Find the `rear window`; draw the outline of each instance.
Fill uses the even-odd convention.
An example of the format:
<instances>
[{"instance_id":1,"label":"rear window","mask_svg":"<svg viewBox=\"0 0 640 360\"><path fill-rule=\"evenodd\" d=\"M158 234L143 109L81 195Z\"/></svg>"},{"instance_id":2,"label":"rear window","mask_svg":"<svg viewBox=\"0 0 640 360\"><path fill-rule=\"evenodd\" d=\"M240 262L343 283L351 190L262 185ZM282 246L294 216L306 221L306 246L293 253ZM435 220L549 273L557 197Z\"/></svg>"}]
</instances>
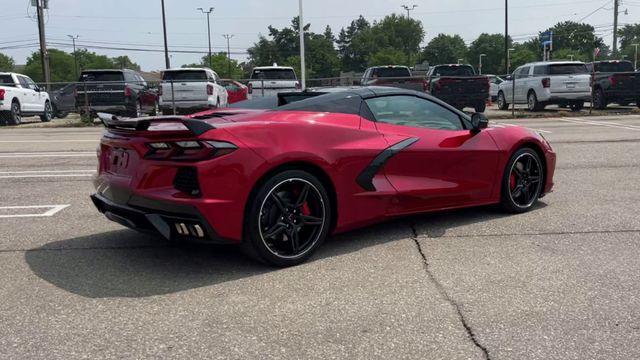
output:
<instances>
[{"instance_id":1,"label":"rear window","mask_svg":"<svg viewBox=\"0 0 640 360\"><path fill-rule=\"evenodd\" d=\"M632 62L622 61L620 62L612 62L596 63L596 71L601 72L609 72L613 73L616 72L631 72L635 71Z\"/></svg>"},{"instance_id":2,"label":"rear window","mask_svg":"<svg viewBox=\"0 0 640 360\"><path fill-rule=\"evenodd\" d=\"M111 82L124 81L123 72L83 72L80 77L79 81L88 82Z\"/></svg>"},{"instance_id":3,"label":"rear window","mask_svg":"<svg viewBox=\"0 0 640 360\"><path fill-rule=\"evenodd\" d=\"M376 76L381 78L404 77L411 77L411 73L410 73L409 69L402 67L383 67L379 68L373 68L372 76Z\"/></svg>"},{"instance_id":4,"label":"rear window","mask_svg":"<svg viewBox=\"0 0 640 360\"><path fill-rule=\"evenodd\" d=\"M437 76L474 76L474 69L469 66L443 66L441 67L436 67L433 73Z\"/></svg>"},{"instance_id":5,"label":"rear window","mask_svg":"<svg viewBox=\"0 0 640 360\"><path fill-rule=\"evenodd\" d=\"M12 75L0 75L0 85L5 86L15 86L15 84L11 76Z\"/></svg>"},{"instance_id":6,"label":"rear window","mask_svg":"<svg viewBox=\"0 0 640 360\"><path fill-rule=\"evenodd\" d=\"M556 75L577 74L583 74L588 72L586 65L582 64L552 64L548 66L548 75Z\"/></svg>"},{"instance_id":7,"label":"rear window","mask_svg":"<svg viewBox=\"0 0 640 360\"><path fill-rule=\"evenodd\" d=\"M186 70L182 71L167 71L163 72L162 79L163 80L169 81L173 80L178 81L207 81L207 76L206 71L194 70Z\"/></svg>"},{"instance_id":8,"label":"rear window","mask_svg":"<svg viewBox=\"0 0 640 360\"><path fill-rule=\"evenodd\" d=\"M292 69L254 69L251 75L251 79L257 79L278 80L297 80L295 73Z\"/></svg>"}]
</instances>

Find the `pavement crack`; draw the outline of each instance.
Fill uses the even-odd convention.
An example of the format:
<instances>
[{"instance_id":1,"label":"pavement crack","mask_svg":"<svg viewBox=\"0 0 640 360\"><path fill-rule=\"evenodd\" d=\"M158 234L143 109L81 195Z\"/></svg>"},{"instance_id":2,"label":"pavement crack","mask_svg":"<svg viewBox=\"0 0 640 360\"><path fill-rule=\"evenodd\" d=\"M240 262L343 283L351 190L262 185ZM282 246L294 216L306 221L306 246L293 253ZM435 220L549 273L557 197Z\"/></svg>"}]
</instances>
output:
<instances>
[{"instance_id":1,"label":"pavement crack","mask_svg":"<svg viewBox=\"0 0 640 360\"><path fill-rule=\"evenodd\" d=\"M415 244L416 248L422 259L423 265L428 278L433 283L440 294L455 310L457 315L469 338L475 346L482 352L485 359L490 360L491 358L487 349L487 348L480 343L475 333L469 324L462 311L459 304L449 295L444 287L431 271L428 259L423 250L418 240L418 234L414 223L410 223L409 226L412 232L411 238Z\"/></svg>"}]
</instances>

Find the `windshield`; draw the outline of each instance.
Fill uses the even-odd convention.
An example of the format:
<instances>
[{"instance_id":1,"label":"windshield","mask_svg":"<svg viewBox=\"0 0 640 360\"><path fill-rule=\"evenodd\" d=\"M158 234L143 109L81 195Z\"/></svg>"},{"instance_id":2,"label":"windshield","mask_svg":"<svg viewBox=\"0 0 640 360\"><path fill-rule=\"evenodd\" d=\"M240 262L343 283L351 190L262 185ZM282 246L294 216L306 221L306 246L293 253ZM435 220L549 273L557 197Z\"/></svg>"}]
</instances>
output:
<instances>
[{"instance_id":1,"label":"windshield","mask_svg":"<svg viewBox=\"0 0 640 360\"><path fill-rule=\"evenodd\" d=\"M634 68L631 62L622 61L620 62L605 62L596 64L596 71L601 72L612 72L610 73L619 72L633 72Z\"/></svg>"},{"instance_id":2,"label":"windshield","mask_svg":"<svg viewBox=\"0 0 640 360\"><path fill-rule=\"evenodd\" d=\"M553 64L549 66L548 75L556 75L577 74L581 74L588 73L587 67L583 64Z\"/></svg>"},{"instance_id":3,"label":"windshield","mask_svg":"<svg viewBox=\"0 0 640 360\"><path fill-rule=\"evenodd\" d=\"M163 73L162 80L171 81L171 80L180 81L202 81L207 80L207 76L206 71L202 70L183 70L179 71L166 71Z\"/></svg>"},{"instance_id":4,"label":"windshield","mask_svg":"<svg viewBox=\"0 0 640 360\"><path fill-rule=\"evenodd\" d=\"M254 69L251 76L251 79L257 79L278 80L296 80L295 72L291 69Z\"/></svg>"},{"instance_id":5,"label":"windshield","mask_svg":"<svg viewBox=\"0 0 640 360\"><path fill-rule=\"evenodd\" d=\"M383 78L392 77L411 77L411 74L408 68L400 67L383 67L381 68L375 68L372 73L372 77L379 77Z\"/></svg>"},{"instance_id":6,"label":"windshield","mask_svg":"<svg viewBox=\"0 0 640 360\"><path fill-rule=\"evenodd\" d=\"M444 66L442 67L437 67L434 71L435 76L474 76L474 69L469 66Z\"/></svg>"},{"instance_id":7,"label":"windshield","mask_svg":"<svg viewBox=\"0 0 640 360\"><path fill-rule=\"evenodd\" d=\"M111 82L124 81L123 73L110 71L111 72L83 72L80 77L80 81L85 82Z\"/></svg>"}]
</instances>

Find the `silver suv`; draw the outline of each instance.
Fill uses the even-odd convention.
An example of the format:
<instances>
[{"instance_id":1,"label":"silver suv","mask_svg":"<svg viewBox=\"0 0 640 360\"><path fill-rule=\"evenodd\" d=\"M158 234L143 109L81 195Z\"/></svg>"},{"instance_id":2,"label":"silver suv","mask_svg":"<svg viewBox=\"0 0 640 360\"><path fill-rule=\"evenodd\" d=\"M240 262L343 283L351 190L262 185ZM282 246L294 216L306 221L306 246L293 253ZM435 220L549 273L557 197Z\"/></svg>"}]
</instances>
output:
<instances>
[{"instance_id":1,"label":"silver suv","mask_svg":"<svg viewBox=\"0 0 640 360\"><path fill-rule=\"evenodd\" d=\"M583 108L585 101L590 101L591 95L590 75L585 64L581 62L569 61L554 61L552 62L538 62L525 64L519 67L499 85L497 102L500 109L506 110L511 102L518 104L527 104L529 111L538 111L544 109L545 105L556 104L569 105L573 111L577 111ZM515 84L515 94L512 93Z\"/></svg>"}]
</instances>

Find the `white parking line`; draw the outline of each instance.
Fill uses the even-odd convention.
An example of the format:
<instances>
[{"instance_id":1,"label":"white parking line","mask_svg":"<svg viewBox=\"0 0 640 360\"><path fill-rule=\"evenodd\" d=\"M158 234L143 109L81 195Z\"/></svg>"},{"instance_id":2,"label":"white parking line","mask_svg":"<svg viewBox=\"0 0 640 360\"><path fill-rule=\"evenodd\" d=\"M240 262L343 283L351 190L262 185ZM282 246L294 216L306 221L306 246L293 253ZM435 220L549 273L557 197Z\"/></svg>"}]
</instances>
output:
<instances>
[{"instance_id":1,"label":"white parking line","mask_svg":"<svg viewBox=\"0 0 640 360\"><path fill-rule=\"evenodd\" d=\"M5 175L0 176L0 179L19 178L45 178L66 177L89 177L94 175L92 174L49 174L37 175L33 174L35 175L11 175L3 176Z\"/></svg>"},{"instance_id":2,"label":"white parking line","mask_svg":"<svg viewBox=\"0 0 640 360\"><path fill-rule=\"evenodd\" d=\"M640 131L640 126L622 124L610 122L606 122L593 120L589 120L576 118L557 118L556 120L567 122L584 125L589 125L609 127L613 128L631 130Z\"/></svg>"},{"instance_id":3,"label":"white parking line","mask_svg":"<svg viewBox=\"0 0 640 360\"><path fill-rule=\"evenodd\" d=\"M513 124L507 123L499 123L499 124L507 126L515 127L519 126L520 127L524 127L529 129L532 130L543 133L552 133L552 131L539 129L527 127L526 126Z\"/></svg>"},{"instance_id":4,"label":"white parking line","mask_svg":"<svg viewBox=\"0 0 640 360\"><path fill-rule=\"evenodd\" d=\"M97 153L93 152L43 152L39 153L33 152L28 152L26 153L0 153L0 158L34 158L39 157L37 158L52 157L95 157Z\"/></svg>"},{"instance_id":5,"label":"white parking line","mask_svg":"<svg viewBox=\"0 0 640 360\"><path fill-rule=\"evenodd\" d=\"M37 217L50 217L54 215L64 209L70 206L70 204L65 204L61 205L46 205L24 206L8 206L0 207L0 210L11 210L34 209L49 209L43 213L18 214L0 215L0 218L14 218Z\"/></svg>"},{"instance_id":6,"label":"white parking line","mask_svg":"<svg viewBox=\"0 0 640 360\"><path fill-rule=\"evenodd\" d=\"M94 169L83 169L81 170L47 170L25 171L8 171L0 172L0 174L36 174L57 173L78 173L89 172L93 173L97 171Z\"/></svg>"}]
</instances>

